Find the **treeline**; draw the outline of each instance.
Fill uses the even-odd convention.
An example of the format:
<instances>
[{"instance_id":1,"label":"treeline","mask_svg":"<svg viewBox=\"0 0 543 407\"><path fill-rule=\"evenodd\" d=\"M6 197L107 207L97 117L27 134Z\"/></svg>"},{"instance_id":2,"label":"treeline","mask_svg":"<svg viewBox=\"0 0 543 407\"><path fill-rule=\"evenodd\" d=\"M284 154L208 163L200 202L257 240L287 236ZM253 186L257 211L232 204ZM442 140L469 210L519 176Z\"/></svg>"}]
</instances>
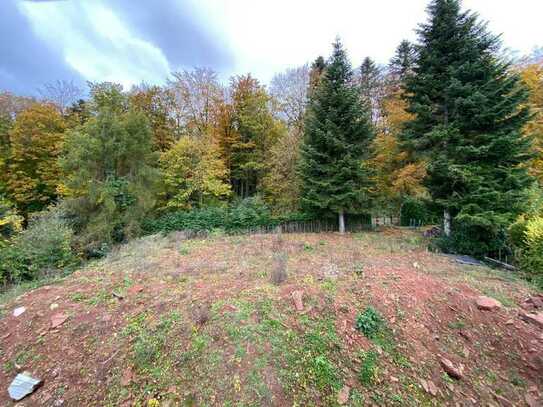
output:
<instances>
[{"instance_id":1,"label":"treeline","mask_svg":"<svg viewBox=\"0 0 543 407\"><path fill-rule=\"evenodd\" d=\"M4 92L0 97L0 283L29 278L45 270L74 265L80 258L101 255L113 244L144 233L186 224L204 227L259 226L289 219L337 218L341 231L347 222L374 214L442 223L443 234L435 243L444 250L484 256L509 251L534 278L543 273L543 111L543 66L537 54L512 64L503 54L498 37L490 33L476 15L462 10L458 0L433 0L428 7L428 21L420 27L416 45L404 40L387 66L380 66L367 57L354 69L339 40L334 43L332 55L275 76L267 88L250 74L233 77L228 84L221 84L215 71L201 68L174 73L164 86L139 85L127 91L115 83L89 83L88 98L72 83L60 80L41 89L39 98L23 97Z\"/></svg>"}]
</instances>

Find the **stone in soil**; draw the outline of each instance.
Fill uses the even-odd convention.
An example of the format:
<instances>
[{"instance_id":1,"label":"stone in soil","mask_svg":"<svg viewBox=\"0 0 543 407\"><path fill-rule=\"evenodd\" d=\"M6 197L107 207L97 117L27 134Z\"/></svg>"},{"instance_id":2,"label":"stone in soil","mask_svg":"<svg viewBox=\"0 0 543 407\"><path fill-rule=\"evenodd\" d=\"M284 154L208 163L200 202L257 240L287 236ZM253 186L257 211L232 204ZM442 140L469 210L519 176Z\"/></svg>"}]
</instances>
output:
<instances>
[{"instance_id":1,"label":"stone in soil","mask_svg":"<svg viewBox=\"0 0 543 407\"><path fill-rule=\"evenodd\" d=\"M538 327L543 328L543 311L534 314L532 313L521 312L520 315L521 319L522 319L526 322L531 323L538 326Z\"/></svg>"},{"instance_id":2,"label":"stone in soil","mask_svg":"<svg viewBox=\"0 0 543 407\"><path fill-rule=\"evenodd\" d=\"M482 310L492 311L501 308L502 306L500 302L492 298L485 296L481 296L476 299L476 304L479 309Z\"/></svg>"},{"instance_id":3,"label":"stone in soil","mask_svg":"<svg viewBox=\"0 0 543 407\"><path fill-rule=\"evenodd\" d=\"M303 292L301 291L293 291L291 294L294 301L295 307L298 312L300 312L304 310L303 301L302 302Z\"/></svg>"},{"instance_id":4,"label":"stone in soil","mask_svg":"<svg viewBox=\"0 0 543 407\"><path fill-rule=\"evenodd\" d=\"M345 384L338 394L337 399L338 404L343 405L347 403L349 399L350 391L350 387L346 385Z\"/></svg>"},{"instance_id":5,"label":"stone in soil","mask_svg":"<svg viewBox=\"0 0 543 407\"><path fill-rule=\"evenodd\" d=\"M16 317L17 317L23 314L26 310L27 309L23 306L21 307L15 308L13 312L13 316Z\"/></svg>"},{"instance_id":6,"label":"stone in soil","mask_svg":"<svg viewBox=\"0 0 543 407\"><path fill-rule=\"evenodd\" d=\"M455 379L460 380L463 376L463 368L461 365L457 367L449 360L443 357L440 358L440 363L446 373L451 377Z\"/></svg>"},{"instance_id":7,"label":"stone in soil","mask_svg":"<svg viewBox=\"0 0 543 407\"><path fill-rule=\"evenodd\" d=\"M51 329L54 329L60 327L68 318L68 316L62 313L56 313L58 314L54 314L51 318Z\"/></svg>"},{"instance_id":8,"label":"stone in soil","mask_svg":"<svg viewBox=\"0 0 543 407\"><path fill-rule=\"evenodd\" d=\"M13 400L18 401L22 399L28 395L34 392L37 387L41 384L41 380L34 378L27 372L24 372L17 375L9 386L8 391L9 395Z\"/></svg>"}]
</instances>

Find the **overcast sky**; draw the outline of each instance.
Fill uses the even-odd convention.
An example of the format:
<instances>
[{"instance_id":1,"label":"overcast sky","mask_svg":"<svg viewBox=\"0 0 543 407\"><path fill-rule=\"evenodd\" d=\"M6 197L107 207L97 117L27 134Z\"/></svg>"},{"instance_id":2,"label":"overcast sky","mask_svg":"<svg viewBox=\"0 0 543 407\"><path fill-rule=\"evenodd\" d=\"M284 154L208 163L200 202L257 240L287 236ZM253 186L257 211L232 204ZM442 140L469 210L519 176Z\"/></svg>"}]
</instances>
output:
<instances>
[{"instance_id":1,"label":"overcast sky","mask_svg":"<svg viewBox=\"0 0 543 407\"><path fill-rule=\"evenodd\" d=\"M425 10L428 0L276 0L0 0L0 88L27 94L34 93L41 84L58 79L72 79L82 83L86 80L119 82L127 86L141 82L162 83L171 71L200 66L214 68L224 80L233 74L252 73L266 84L276 72L314 60L317 55L329 55L331 43L337 35L341 37L354 64L358 65L366 55L385 64L402 38L415 40L414 28L426 18ZM543 0L464 0L464 6L478 12L494 33L502 33L504 46L528 54L534 47L543 45Z\"/></svg>"}]
</instances>

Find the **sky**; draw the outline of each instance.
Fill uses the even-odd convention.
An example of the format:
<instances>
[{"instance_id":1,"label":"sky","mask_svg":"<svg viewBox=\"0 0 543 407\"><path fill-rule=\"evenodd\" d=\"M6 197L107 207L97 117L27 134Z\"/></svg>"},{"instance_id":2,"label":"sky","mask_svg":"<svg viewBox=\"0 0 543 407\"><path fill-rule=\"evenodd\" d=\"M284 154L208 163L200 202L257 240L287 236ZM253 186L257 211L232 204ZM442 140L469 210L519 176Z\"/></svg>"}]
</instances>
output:
<instances>
[{"instance_id":1,"label":"sky","mask_svg":"<svg viewBox=\"0 0 543 407\"><path fill-rule=\"evenodd\" d=\"M429 0L305 0L0 0L0 90L7 90L22 94L35 94L40 85L60 79L72 80L83 85L86 81L111 81L121 83L126 87L143 82L162 84L172 72L195 67L209 67L218 72L221 79L226 80L232 75L250 72L264 83L268 83L275 73L312 61L319 55L328 56L335 36L341 37L354 65L358 65L367 55L383 65L387 62L402 39L416 40L415 27L426 19L425 8ZM543 1L537 0L463 0L464 7L477 12L493 32L500 33L505 47L524 55L543 44L543 25L540 20L543 10Z\"/></svg>"}]
</instances>

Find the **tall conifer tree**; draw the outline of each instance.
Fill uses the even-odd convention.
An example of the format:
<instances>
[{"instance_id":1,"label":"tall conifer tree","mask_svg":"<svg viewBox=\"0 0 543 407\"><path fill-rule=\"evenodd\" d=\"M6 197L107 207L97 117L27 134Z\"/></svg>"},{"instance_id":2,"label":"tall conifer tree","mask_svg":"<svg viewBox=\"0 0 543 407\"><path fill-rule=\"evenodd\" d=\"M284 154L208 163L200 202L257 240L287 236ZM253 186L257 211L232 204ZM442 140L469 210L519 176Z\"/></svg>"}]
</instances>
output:
<instances>
[{"instance_id":1,"label":"tall conifer tree","mask_svg":"<svg viewBox=\"0 0 543 407\"><path fill-rule=\"evenodd\" d=\"M304 141L301 151L302 157L300 167L302 183L301 201L304 208L315 213L333 213L338 215L340 233L345 231L344 215L360 213L368 210L370 184L368 170L364 164L373 134L369 119L369 114L360 102L359 91L353 84L353 74L351 66L339 40L334 43L334 48L332 56L310 102L306 119Z\"/></svg>"},{"instance_id":2,"label":"tall conifer tree","mask_svg":"<svg viewBox=\"0 0 543 407\"><path fill-rule=\"evenodd\" d=\"M452 238L452 245L455 250L481 255L499 249L505 227L521 209L523 191L532 181L520 164L527 160L528 142L521 134L521 130L529 115L521 106L526 99L526 90L521 86L517 75L511 73L510 65L498 56L500 45L499 38L489 33L476 14L462 11L460 0L433 0L428 7L429 21L420 27L417 63L413 75L407 78L406 89L409 111L416 116L407 126L404 136L407 146L414 156L425 158L429 164L426 184L434 200L444 211L444 234Z\"/></svg>"}]
</instances>

